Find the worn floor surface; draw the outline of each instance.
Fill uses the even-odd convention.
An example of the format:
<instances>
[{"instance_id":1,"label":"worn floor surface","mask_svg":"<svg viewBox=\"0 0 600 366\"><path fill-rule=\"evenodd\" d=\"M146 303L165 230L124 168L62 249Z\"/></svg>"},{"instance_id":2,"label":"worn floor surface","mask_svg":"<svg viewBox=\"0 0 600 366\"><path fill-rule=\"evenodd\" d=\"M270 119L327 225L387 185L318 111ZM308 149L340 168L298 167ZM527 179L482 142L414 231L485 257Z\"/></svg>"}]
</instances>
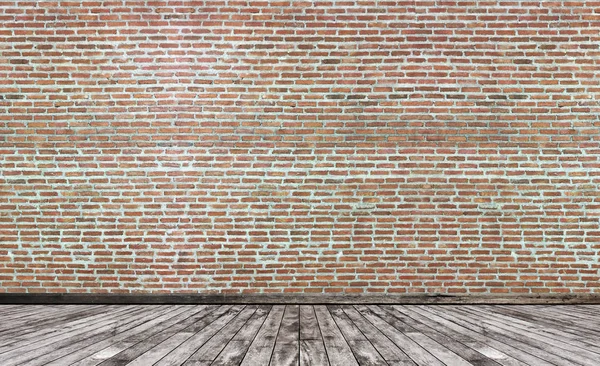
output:
<instances>
[{"instance_id":1,"label":"worn floor surface","mask_svg":"<svg viewBox=\"0 0 600 366\"><path fill-rule=\"evenodd\" d=\"M342 366L361 365L528 365L532 366L573 365L600 366L600 306L588 305L466 306L462 305L400 306L345 305L341 306L282 305L79 305L0 305L0 365L142 365L338 365Z\"/></svg>"}]
</instances>

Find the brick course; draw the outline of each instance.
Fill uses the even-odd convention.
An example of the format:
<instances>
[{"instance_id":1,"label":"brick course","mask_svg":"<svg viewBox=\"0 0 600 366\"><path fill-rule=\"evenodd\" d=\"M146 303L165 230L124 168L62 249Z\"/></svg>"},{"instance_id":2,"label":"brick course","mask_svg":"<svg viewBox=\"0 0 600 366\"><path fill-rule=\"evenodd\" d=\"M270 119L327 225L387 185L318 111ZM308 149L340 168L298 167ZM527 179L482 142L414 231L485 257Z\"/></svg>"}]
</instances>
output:
<instances>
[{"instance_id":1,"label":"brick course","mask_svg":"<svg viewBox=\"0 0 600 366\"><path fill-rule=\"evenodd\" d=\"M600 285L600 1L0 1L0 292L27 292L374 293L526 294L599 293Z\"/></svg>"}]
</instances>

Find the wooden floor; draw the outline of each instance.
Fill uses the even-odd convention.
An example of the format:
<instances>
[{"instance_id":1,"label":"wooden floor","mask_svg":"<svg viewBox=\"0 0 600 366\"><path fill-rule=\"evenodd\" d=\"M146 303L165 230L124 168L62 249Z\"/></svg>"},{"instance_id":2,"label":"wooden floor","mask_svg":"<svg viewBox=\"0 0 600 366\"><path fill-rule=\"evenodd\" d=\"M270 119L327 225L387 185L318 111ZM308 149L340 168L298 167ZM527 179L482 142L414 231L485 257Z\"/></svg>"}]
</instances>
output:
<instances>
[{"instance_id":1,"label":"wooden floor","mask_svg":"<svg viewBox=\"0 0 600 366\"><path fill-rule=\"evenodd\" d=\"M467 306L461 305L403 306L365 305L321 306L301 305L68 305L0 305L0 365L142 365L338 365L342 366L361 365L529 365L533 366L572 365L600 366L600 306L588 305Z\"/></svg>"}]
</instances>

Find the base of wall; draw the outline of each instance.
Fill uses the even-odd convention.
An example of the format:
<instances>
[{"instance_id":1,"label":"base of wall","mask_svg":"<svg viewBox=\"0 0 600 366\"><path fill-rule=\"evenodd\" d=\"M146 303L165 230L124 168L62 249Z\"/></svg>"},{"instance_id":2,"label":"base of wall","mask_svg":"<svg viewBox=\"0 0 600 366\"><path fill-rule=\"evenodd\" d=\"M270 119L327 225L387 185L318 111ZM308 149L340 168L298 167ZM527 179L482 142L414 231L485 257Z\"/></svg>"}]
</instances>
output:
<instances>
[{"instance_id":1,"label":"base of wall","mask_svg":"<svg viewBox=\"0 0 600 366\"><path fill-rule=\"evenodd\" d=\"M262 294L123 294L40 294L4 293L0 296L0 304L313 304L457 304L600 304L600 294L528 295L458 295L436 294L406 295L350 295L346 294L332 295Z\"/></svg>"}]
</instances>

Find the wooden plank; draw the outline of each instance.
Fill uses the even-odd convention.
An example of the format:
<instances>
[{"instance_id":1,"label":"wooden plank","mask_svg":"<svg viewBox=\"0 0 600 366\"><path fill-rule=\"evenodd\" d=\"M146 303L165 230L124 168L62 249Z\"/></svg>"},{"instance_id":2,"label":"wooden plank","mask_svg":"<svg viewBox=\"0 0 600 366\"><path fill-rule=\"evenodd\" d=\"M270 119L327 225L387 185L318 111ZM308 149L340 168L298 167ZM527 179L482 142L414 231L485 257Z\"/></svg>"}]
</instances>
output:
<instances>
[{"instance_id":1,"label":"wooden plank","mask_svg":"<svg viewBox=\"0 0 600 366\"><path fill-rule=\"evenodd\" d=\"M340 306L333 306L331 305L327 307L331 315L351 349L356 359L360 365L372 365L376 366L383 365L387 365L387 363L372 344L367 339L364 335L348 317L341 308Z\"/></svg>"},{"instance_id":2,"label":"wooden plank","mask_svg":"<svg viewBox=\"0 0 600 366\"><path fill-rule=\"evenodd\" d=\"M319 325L330 364L333 366L344 366L359 365L351 350L328 310L325 305L318 305L314 307Z\"/></svg>"},{"instance_id":3,"label":"wooden plank","mask_svg":"<svg viewBox=\"0 0 600 366\"><path fill-rule=\"evenodd\" d=\"M146 308L139 312L135 313L131 313L119 321L113 326L103 331L99 331L104 328L91 328L89 332L80 337L74 337L70 339L62 344L53 344L53 350L43 354L26 362L30 366L47 365L51 363L65 364L65 357L68 357L89 346L115 337L115 335L125 332L149 320L161 312ZM76 361L82 358L79 356Z\"/></svg>"},{"instance_id":4,"label":"wooden plank","mask_svg":"<svg viewBox=\"0 0 600 366\"><path fill-rule=\"evenodd\" d=\"M185 331L180 331L161 342L145 352L127 364L133 366L139 366L152 365L185 342L187 340L195 334L193 332Z\"/></svg>"},{"instance_id":5,"label":"wooden plank","mask_svg":"<svg viewBox=\"0 0 600 366\"><path fill-rule=\"evenodd\" d=\"M266 319L247 351L242 361L241 366L268 365L271 358L279 328L282 321L285 309L285 306L277 305L273 306Z\"/></svg>"},{"instance_id":6,"label":"wooden plank","mask_svg":"<svg viewBox=\"0 0 600 366\"><path fill-rule=\"evenodd\" d=\"M405 326L401 322L395 321L393 318L385 317L386 319L380 317L376 314L380 310L374 306L369 306L359 305L354 308L360 312L360 313L393 342L407 355L416 363L420 365L441 366L445 366L444 364L422 347L403 333L411 329L401 329Z\"/></svg>"},{"instance_id":7,"label":"wooden plank","mask_svg":"<svg viewBox=\"0 0 600 366\"><path fill-rule=\"evenodd\" d=\"M281 366L287 366L298 365L299 361L299 334L300 328L299 309L299 305L286 305L284 314L277 337L271 360L271 364Z\"/></svg>"},{"instance_id":8,"label":"wooden plank","mask_svg":"<svg viewBox=\"0 0 600 366\"><path fill-rule=\"evenodd\" d=\"M300 366L329 366L329 364L323 341L324 340L304 339L300 341Z\"/></svg>"},{"instance_id":9,"label":"wooden plank","mask_svg":"<svg viewBox=\"0 0 600 366\"><path fill-rule=\"evenodd\" d=\"M404 352L380 331L367 320L352 306L342 306L342 308L348 317L362 332L365 336L373 345L389 365L395 365L416 366L413 360L408 357Z\"/></svg>"},{"instance_id":10,"label":"wooden plank","mask_svg":"<svg viewBox=\"0 0 600 366\"><path fill-rule=\"evenodd\" d=\"M6 312L7 313L13 310L20 310L22 309L22 305L16 304L14 305L0 305L0 315Z\"/></svg>"},{"instance_id":11,"label":"wooden plank","mask_svg":"<svg viewBox=\"0 0 600 366\"><path fill-rule=\"evenodd\" d=\"M69 343L87 338L90 334L95 335L99 333L109 333L116 323L122 319L126 319L127 315L136 311L141 311L142 307L133 307L128 310L118 314L106 314L105 319L101 322L95 324L98 325L91 330L83 326L76 329L63 332L56 336L35 344L35 348L27 347L19 347L3 353L0 355L0 359L2 366L10 366L26 362L31 363L31 360L41 356L58 348L67 347Z\"/></svg>"},{"instance_id":12,"label":"wooden plank","mask_svg":"<svg viewBox=\"0 0 600 366\"><path fill-rule=\"evenodd\" d=\"M597 315L599 310L600 310L600 304L592 305L594 304L576 304L574 305L565 306L565 305L560 306L556 306L560 308L564 308L568 309L573 307L587 312L586 315L590 315L595 316Z\"/></svg>"},{"instance_id":13,"label":"wooden plank","mask_svg":"<svg viewBox=\"0 0 600 366\"><path fill-rule=\"evenodd\" d=\"M149 348L148 341L163 339L166 336L164 332L171 333L202 320L208 315L214 316L214 312L218 312L220 308L205 308L196 313L188 310L188 306L180 306L176 309L181 309L165 315L145 324L140 327L132 334L128 334L103 349L99 348L94 353L87 356L71 366L85 366L96 365L103 362L114 363L114 360L109 360L114 357L122 357L129 361Z\"/></svg>"},{"instance_id":14,"label":"wooden plank","mask_svg":"<svg viewBox=\"0 0 600 366\"><path fill-rule=\"evenodd\" d=\"M544 359L519 348L514 346L514 342L507 338L508 342L504 342L504 339L499 339L491 335L488 331L470 324L452 316L450 312L444 311L442 307L424 306L415 306L410 309L418 313L434 319L439 322L442 322L445 326L450 327L479 340L485 344L527 364L538 366L551 366L553 364ZM406 310L406 307L401 308Z\"/></svg>"},{"instance_id":15,"label":"wooden plank","mask_svg":"<svg viewBox=\"0 0 600 366\"><path fill-rule=\"evenodd\" d=\"M220 366L239 365L244 357L244 356L259 330L264 323L271 308L271 306L261 305L243 327L239 331L230 342L229 342L211 365Z\"/></svg>"},{"instance_id":16,"label":"wooden plank","mask_svg":"<svg viewBox=\"0 0 600 366\"><path fill-rule=\"evenodd\" d=\"M23 335L14 335L10 339L13 341L3 341L3 346L0 346L0 353L16 347L35 346L49 339L55 339L63 333L67 331L73 331L77 329L90 328L94 328L96 323L103 322L107 319L107 313L114 317L120 314L125 314L136 307L128 307L121 307L117 309L107 309L100 313L91 312L86 314L79 314L73 319L69 319L69 321L52 323L45 325L47 326L39 325L38 331L33 331L25 330Z\"/></svg>"},{"instance_id":17,"label":"wooden plank","mask_svg":"<svg viewBox=\"0 0 600 366\"><path fill-rule=\"evenodd\" d=\"M469 333L468 329L459 326L453 323L448 323L442 319L437 319L433 316L429 317L412 310L416 306L401 306L395 305L394 308L401 308L403 313L422 324L430 327L450 338L457 341L491 359L502 365L519 366L527 366L527 364L490 345L486 338L481 336L476 333Z\"/></svg>"},{"instance_id":18,"label":"wooden plank","mask_svg":"<svg viewBox=\"0 0 600 366\"><path fill-rule=\"evenodd\" d=\"M600 344L600 334L593 329L594 325L589 322L584 325L579 324L570 320L564 315L560 313L555 313L550 310L527 306L526 308L513 306L508 308L504 307L497 307L493 310L497 313L501 313L517 321L523 321L545 327L545 329L560 329L560 331L571 335L571 339L575 339L579 342L585 344L590 348L597 348ZM588 319L593 319L593 316L589 316Z\"/></svg>"},{"instance_id":19,"label":"wooden plank","mask_svg":"<svg viewBox=\"0 0 600 366\"><path fill-rule=\"evenodd\" d=\"M13 329L13 325L20 323L25 324L29 321L47 319L49 315L53 317L57 316L60 314L66 314L76 312L77 306L75 305L63 305L59 307L47 305L16 305L14 309L9 312L3 312L0 316L0 334ZM85 306L89 308L94 306Z\"/></svg>"},{"instance_id":20,"label":"wooden plank","mask_svg":"<svg viewBox=\"0 0 600 366\"><path fill-rule=\"evenodd\" d=\"M314 307L309 305L302 305L300 308L300 366L317 365L329 365L325 348L317 319L315 314Z\"/></svg>"},{"instance_id":21,"label":"wooden plank","mask_svg":"<svg viewBox=\"0 0 600 366\"><path fill-rule=\"evenodd\" d=\"M408 316L396 307L388 305L383 305L379 307L388 312L392 316L418 332L418 339L411 335L408 336L422 346L428 345L427 350L434 354L438 359L452 361L453 355L445 355L443 350L436 354L437 345L442 345L450 351L459 356L463 360L453 361L454 363L459 364L466 362L482 366L499 366L500 364L473 349L468 347L460 342L439 332L435 329L420 322ZM430 344L429 340L422 337L423 335L436 342L435 344Z\"/></svg>"},{"instance_id":22,"label":"wooden plank","mask_svg":"<svg viewBox=\"0 0 600 366\"><path fill-rule=\"evenodd\" d=\"M30 350L47 344L58 338L67 331L74 332L78 329L84 329L88 323L86 319L90 319L89 324L93 324L97 322L104 322L108 319L113 318L117 318L122 315L137 309L138 311L140 307L123 307L110 312L107 318L107 314L103 313L92 315L86 318L84 314L82 315L84 318L74 322L69 322L61 324L52 328L53 332L43 337L29 339L33 337L28 334L24 337L16 333L6 337L9 341L3 341L6 345L0 347L0 353L6 353L6 350L15 351L19 348L27 348ZM18 343L15 347L10 340L13 340ZM28 327L24 329L27 333ZM14 329L18 332L19 328ZM31 343L35 346L30 346Z\"/></svg>"},{"instance_id":23,"label":"wooden plank","mask_svg":"<svg viewBox=\"0 0 600 366\"><path fill-rule=\"evenodd\" d=\"M115 306L79 306L74 309L72 307L63 309L59 311L51 311L48 313L31 317L22 316L22 323L14 323L6 324L6 329L0 333L0 343L7 345L18 340L24 340L32 337L39 340L39 335L45 333L50 333L58 329L62 330L65 326L69 326L78 321L87 319L92 316L109 312L117 312L127 310L123 307L119 308ZM48 331L40 331L48 327Z\"/></svg>"},{"instance_id":24,"label":"wooden plank","mask_svg":"<svg viewBox=\"0 0 600 366\"><path fill-rule=\"evenodd\" d=\"M313 306L309 305L301 305L300 308L300 340L322 340L322 338L318 325Z\"/></svg>"},{"instance_id":25,"label":"wooden plank","mask_svg":"<svg viewBox=\"0 0 600 366\"><path fill-rule=\"evenodd\" d=\"M458 366L469 366L472 365L463 358L450 350L443 345L430 338L414 328L402 320L385 311L379 306L373 306L368 307L374 314L384 320L389 324L400 331L417 344L439 360L443 360L447 363Z\"/></svg>"},{"instance_id":26,"label":"wooden plank","mask_svg":"<svg viewBox=\"0 0 600 366\"><path fill-rule=\"evenodd\" d=\"M475 314L493 315L493 318L520 329L524 329L540 335L552 337L552 339L600 354L600 346L596 346L600 343L600 337L595 336L585 332L578 332L567 329L556 322L544 322L524 320L509 315L503 312L503 309L497 307L492 309L475 307L475 308L467 307L464 309ZM582 341L582 336L591 341Z\"/></svg>"},{"instance_id":27,"label":"wooden plank","mask_svg":"<svg viewBox=\"0 0 600 366\"><path fill-rule=\"evenodd\" d=\"M572 306L567 307L557 306L493 306L494 311L502 311L502 309L515 311L521 314L520 316L531 322L549 322L552 324L559 322L565 326L574 328L583 327L583 330L591 334L596 334L600 333L600 329L598 329L598 325L600 325L600 319L596 319L590 314L583 315L579 314L574 314L570 309L577 309Z\"/></svg>"},{"instance_id":28,"label":"wooden plank","mask_svg":"<svg viewBox=\"0 0 600 366\"><path fill-rule=\"evenodd\" d=\"M13 305L13 309L8 309L5 307L11 305L2 305L2 310L0 310L0 319L4 321L13 320L17 320L29 317L32 318L41 318L43 314L56 313L67 309L71 310L78 307L75 305L60 305L62 306L54 305ZM7 324L3 322L2 324Z\"/></svg>"},{"instance_id":29,"label":"wooden plank","mask_svg":"<svg viewBox=\"0 0 600 366\"><path fill-rule=\"evenodd\" d=\"M192 319L188 318L149 337L103 362L99 365L106 366L120 366L131 362L155 347L178 333L182 333L190 336L156 364L170 364L175 356L175 364L180 365L182 359L185 360L199 347L215 333L225 324L239 313L244 306L239 306L223 306L207 315L200 318ZM179 355L182 350L186 351L183 355ZM177 336L178 341L183 336Z\"/></svg>"},{"instance_id":30,"label":"wooden plank","mask_svg":"<svg viewBox=\"0 0 600 366\"><path fill-rule=\"evenodd\" d=\"M238 332L246 323L257 310L257 305L248 306L222 328L209 340L200 347L197 351L192 354L184 364L185 366L200 364L211 364L224 348L229 341L233 339ZM143 364L138 365L143 366Z\"/></svg>"},{"instance_id":31,"label":"wooden plank","mask_svg":"<svg viewBox=\"0 0 600 366\"><path fill-rule=\"evenodd\" d=\"M141 324L127 330L114 335L99 342L91 344L85 347L80 346L76 351L62 357L46 365L47 366L76 365L80 366L97 364L107 359L132 346L146 338L185 319L200 319L205 315L215 310L216 306L209 306L202 305L190 308L187 306L168 306L161 310L157 307L157 311L148 313L149 319Z\"/></svg>"},{"instance_id":32,"label":"wooden plank","mask_svg":"<svg viewBox=\"0 0 600 366\"><path fill-rule=\"evenodd\" d=\"M560 350L545 342L539 340L536 336L529 333L521 334L515 330L515 328L511 326L504 328L497 326L495 321L485 321L485 319L477 318L465 311L458 309L452 309L452 316L470 327L470 328L479 332L484 332L494 338L512 346L523 350L538 357L555 364L569 364L573 361L586 365L586 361L582 361L580 357L566 350ZM451 311L449 307L447 311Z\"/></svg>"},{"instance_id":33,"label":"wooden plank","mask_svg":"<svg viewBox=\"0 0 600 366\"><path fill-rule=\"evenodd\" d=\"M600 322L600 319L597 319L595 316L600 309L600 305L571 305L567 306L563 305L559 305L551 306L547 305L545 308L556 312L562 315L567 315L572 316L581 320L590 319L590 316L593 317L592 320L597 323Z\"/></svg>"},{"instance_id":34,"label":"wooden plank","mask_svg":"<svg viewBox=\"0 0 600 366\"><path fill-rule=\"evenodd\" d=\"M517 341L522 345L527 345L530 353L532 348L540 350L538 352L548 354L543 357L552 362L562 362L569 361L578 364L589 366L597 366L597 360L600 359L600 355L593 353L581 348L565 345L564 341L558 342L551 338L537 334L528 329L523 329L516 327L512 324L507 325L495 319L490 319L485 313L473 313L461 308L450 306L447 311L452 311L453 315L477 325L495 335L500 334L504 337Z\"/></svg>"},{"instance_id":35,"label":"wooden plank","mask_svg":"<svg viewBox=\"0 0 600 366\"><path fill-rule=\"evenodd\" d=\"M436 365L431 362L416 362L403 352L415 346L399 340L402 335L447 365L465 365L492 366L597 365L600 358L600 338L592 325L598 323L597 306L547 306L543 305L511 306L339 306L319 307L293 305L287 308L263 306L252 312L247 308L232 315L223 310L216 316L210 310L190 311L204 307L180 306L176 307L102 306L101 312L88 312L86 307L51 306L46 316L41 307L31 314L16 307L6 313L7 319L18 320L20 316L42 325L37 329L32 329L25 323L25 333L16 328L6 329L7 344L0 345L5 350L0 356L13 355L7 362L0 361L1 366L17 364L58 366L63 365L121 365L133 361L142 364L166 364L179 365L196 353L204 355L188 359L188 364L236 365L241 362L246 365L290 364L297 365L327 365L332 354L331 364ZM182 353L180 347L194 336L204 333L203 327L209 327L207 336L199 336L197 344L188 343L189 348ZM62 321L42 322L48 314L62 316ZM68 317L68 311L81 310L75 320ZM334 347L340 340L346 347L346 354L341 356L343 346ZM580 334L575 331L582 323L586 326ZM329 329L326 338L319 329ZM350 356L349 362L339 360Z\"/></svg>"},{"instance_id":36,"label":"wooden plank","mask_svg":"<svg viewBox=\"0 0 600 366\"><path fill-rule=\"evenodd\" d=\"M553 307L540 309L539 307L523 306L516 307L496 306L495 311L503 313L515 318L542 325L551 327L560 326L564 331L579 335L584 335L591 338L600 336L600 326L593 324L593 317L588 316L587 321L581 322L574 320L568 313L562 312L554 312Z\"/></svg>"}]
</instances>

